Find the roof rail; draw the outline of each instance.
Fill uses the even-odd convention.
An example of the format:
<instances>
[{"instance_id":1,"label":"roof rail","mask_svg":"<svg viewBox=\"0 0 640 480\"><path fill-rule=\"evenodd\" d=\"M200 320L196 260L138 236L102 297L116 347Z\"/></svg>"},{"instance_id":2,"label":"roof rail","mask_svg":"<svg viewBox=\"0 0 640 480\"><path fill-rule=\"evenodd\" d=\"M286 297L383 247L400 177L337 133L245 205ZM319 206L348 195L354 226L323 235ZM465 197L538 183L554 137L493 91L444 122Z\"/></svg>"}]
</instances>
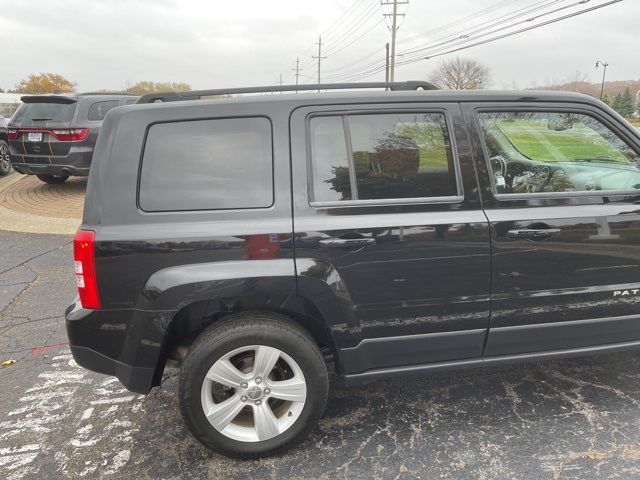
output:
<instances>
[{"instance_id":1,"label":"roof rail","mask_svg":"<svg viewBox=\"0 0 640 480\"><path fill-rule=\"evenodd\" d=\"M141 104L146 103L164 102L188 100L197 100L206 96L216 96L236 94L255 93L288 92L294 92L316 90L332 90L355 89L383 88L391 90L436 90L439 88L432 83L424 81L407 81L405 82L380 82L315 84L244 87L202 90L198 90L183 92L162 92L146 94L140 97L137 103Z\"/></svg>"},{"instance_id":2,"label":"roof rail","mask_svg":"<svg viewBox=\"0 0 640 480\"><path fill-rule=\"evenodd\" d=\"M76 94L79 96L87 96L89 95L94 96L136 96L138 95L132 93L126 92L96 92L86 91L88 92L83 92Z\"/></svg>"}]
</instances>

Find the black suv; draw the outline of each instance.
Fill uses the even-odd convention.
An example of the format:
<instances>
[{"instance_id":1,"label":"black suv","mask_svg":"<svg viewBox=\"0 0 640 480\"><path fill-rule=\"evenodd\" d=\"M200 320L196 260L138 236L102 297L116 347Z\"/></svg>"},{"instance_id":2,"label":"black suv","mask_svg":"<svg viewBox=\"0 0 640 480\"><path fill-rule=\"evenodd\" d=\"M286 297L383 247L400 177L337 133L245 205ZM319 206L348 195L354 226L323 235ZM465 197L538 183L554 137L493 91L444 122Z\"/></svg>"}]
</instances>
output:
<instances>
[{"instance_id":1,"label":"black suv","mask_svg":"<svg viewBox=\"0 0 640 480\"><path fill-rule=\"evenodd\" d=\"M355 85L321 85L320 89L351 88L350 92L251 96L194 101L199 96L257 92L261 89L217 90L143 97L139 105L113 109L106 117L89 178L83 223L75 239L75 267L80 299L65 313L69 340L77 364L118 377L128 389L145 394L160 382L165 366L181 364L179 395L181 412L193 435L207 447L240 457L270 454L299 442L321 416L328 392L327 364L348 385L399 375L640 348L640 137L637 131L599 100L579 94L544 92L439 91L416 82L404 84L365 84L392 91L353 91Z\"/></svg>"},{"instance_id":2,"label":"black suv","mask_svg":"<svg viewBox=\"0 0 640 480\"><path fill-rule=\"evenodd\" d=\"M8 127L9 152L12 165L17 172L25 174L36 174L40 180L49 183L62 183L72 176L88 176L96 140L106 113L114 107L135 103L139 97L122 94L92 94L62 94L21 96L23 103L14 114Z\"/></svg>"}]
</instances>

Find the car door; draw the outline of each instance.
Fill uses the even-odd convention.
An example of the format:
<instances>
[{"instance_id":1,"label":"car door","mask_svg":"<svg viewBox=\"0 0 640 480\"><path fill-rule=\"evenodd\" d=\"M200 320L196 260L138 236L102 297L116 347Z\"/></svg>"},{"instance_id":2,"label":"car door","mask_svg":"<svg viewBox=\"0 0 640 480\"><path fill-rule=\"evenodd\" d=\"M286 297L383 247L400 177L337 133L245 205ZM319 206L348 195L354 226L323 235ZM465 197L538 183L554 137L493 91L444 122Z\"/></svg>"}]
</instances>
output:
<instances>
[{"instance_id":1,"label":"car door","mask_svg":"<svg viewBox=\"0 0 640 480\"><path fill-rule=\"evenodd\" d=\"M300 295L316 299L324 291L324 299L318 307L329 321L347 376L370 370L480 357L489 319L490 259L488 224L480 206L477 184L459 104L412 104L309 106L296 109L291 118L295 253Z\"/></svg>"},{"instance_id":2,"label":"car door","mask_svg":"<svg viewBox=\"0 0 640 480\"><path fill-rule=\"evenodd\" d=\"M640 340L639 292L640 282L640 163L637 134L611 112L586 103L536 103L490 104L476 103L463 106L477 149L479 177L484 185L483 202L491 227L492 245L492 304L491 327L485 354L491 356L595 347Z\"/></svg>"}]
</instances>

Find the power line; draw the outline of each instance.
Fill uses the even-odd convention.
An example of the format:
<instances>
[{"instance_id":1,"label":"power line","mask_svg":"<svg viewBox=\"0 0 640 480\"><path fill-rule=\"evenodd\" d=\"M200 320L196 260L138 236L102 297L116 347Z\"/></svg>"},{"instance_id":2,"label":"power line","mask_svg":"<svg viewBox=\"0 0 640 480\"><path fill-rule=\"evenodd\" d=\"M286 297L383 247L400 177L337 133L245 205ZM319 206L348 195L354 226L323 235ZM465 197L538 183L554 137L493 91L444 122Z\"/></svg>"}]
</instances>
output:
<instances>
[{"instance_id":1,"label":"power line","mask_svg":"<svg viewBox=\"0 0 640 480\"><path fill-rule=\"evenodd\" d=\"M623 0L612 0L602 4L575 12L531 26L524 28L479 42L469 45L461 47L442 53L435 54L428 57L424 57L423 59L428 59L441 56L488 43L538 28L545 26L593 11L621 2ZM579 3L585 3L590 0L584 0ZM422 59L417 59L413 61L418 61Z\"/></svg>"},{"instance_id":2,"label":"power line","mask_svg":"<svg viewBox=\"0 0 640 480\"><path fill-rule=\"evenodd\" d=\"M476 12L468 16L461 19L455 20L443 26L421 34L411 37L399 43L403 43L408 40L420 37L429 33L433 33L444 30L452 25L456 25L463 23L469 19L484 15L499 8L522 0L503 0L494 5ZM376 50L348 66L331 70L335 76L339 76L337 72L343 72L341 75L351 75L385 64L385 59L384 58L365 65L361 65L350 71L343 71L352 69L355 65L361 64L365 60L379 53L379 49ZM551 0L543 0L547 2Z\"/></svg>"},{"instance_id":3,"label":"power line","mask_svg":"<svg viewBox=\"0 0 640 480\"><path fill-rule=\"evenodd\" d=\"M414 39L440 32L447 29L452 26L459 25L469 20L478 18L486 14L503 7L523 0L503 0L493 5L464 17L453 21L442 26L404 39L401 43L414 41Z\"/></svg>"},{"instance_id":4,"label":"power line","mask_svg":"<svg viewBox=\"0 0 640 480\"><path fill-rule=\"evenodd\" d=\"M356 18L345 27L345 31L340 34L342 35L329 39L325 39L325 43L334 45L334 49L340 46L340 44L355 34L361 28L366 25L369 20L375 15L380 8L380 4L373 4L370 8L364 11L361 16Z\"/></svg>"},{"instance_id":5,"label":"power line","mask_svg":"<svg viewBox=\"0 0 640 480\"><path fill-rule=\"evenodd\" d=\"M571 14L515 31L515 32L490 38L484 41L462 46L455 49L450 49L453 47L466 44L484 36L490 35L497 32L508 29L520 24L536 20L540 18L564 9L587 3L590 0L580 0L572 5L549 11L531 18L486 32L481 32L474 36L468 35L468 38L462 39L458 36L446 42L426 48L411 50L417 52L398 62L397 65L404 65L425 59L444 55L462 50L466 48L487 43L520 33L584 13L608 6L623 0L616 0L575 12ZM367 77L384 70L384 65L376 63L368 66L364 66L348 75L349 79L344 81L353 81ZM536 8L541 9L547 8L551 5ZM555 0L554 3L556 3L564 0ZM417 53L419 49L423 53ZM503 21L496 24L505 23ZM505 17L504 15L498 18Z\"/></svg>"},{"instance_id":6,"label":"power line","mask_svg":"<svg viewBox=\"0 0 640 480\"><path fill-rule=\"evenodd\" d=\"M346 19L362 5L365 0L356 0L338 20L330 27L321 33L327 38L333 35L338 27L343 24Z\"/></svg>"},{"instance_id":7,"label":"power line","mask_svg":"<svg viewBox=\"0 0 640 480\"><path fill-rule=\"evenodd\" d=\"M362 16L357 12L364 6L364 12L369 12L371 9L371 5L367 6L366 4L368 0L355 0L342 16L337 19L333 24L323 31L321 35L325 37L325 44L328 39L337 38L342 35L343 35L347 28L351 26L353 22L358 20ZM314 47L310 47L297 57L299 58L303 58L297 65L303 68L308 66L314 61L313 54ZM295 62L289 65L291 69ZM379 8L378 4L373 6Z\"/></svg>"},{"instance_id":8,"label":"power line","mask_svg":"<svg viewBox=\"0 0 640 480\"><path fill-rule=\"evenodd\" d=\"M485 35L492 32L491 31L483 33L483 30L498 26L524 16L534 14L538 11L544 10L555 4L568 1L569 0L544 0L522 9L520 9L492 20L486 21L450 35L421 45L413 48L402 53L402 55L407 55L430 49L453 42L460 40L466 40L478 33ZM576 3L543 13L542 15L548 15L564 9L588 2L589 0L578 0ZM539 17L529 17L524 21L530 21ZM505 29L519 24L515 23Z\"/></svg>"},{"instance_id":9,"label":"power line","mask_svg":"<svg viewBox=\"0 0 640 480\"><path fill-rule=\"evenodd\" d=\"M456 38L430 47L415 49L407 59L403 59L403 61L431 57L440 52L447 49L472 42L480 38L488 36L498 32L510 29L519 25L533 22L543 17L551 15L558 12L584 4L591 0L578 0L577 2L542 13L513 23L486 31L472 32L468 35ZM556 0L555 3L567 0ZM517 14L513 19L522 16ZM504 23L500 21L497 25Z\"/></svg>"},{"instance_id":10,"label":"power line","mask_svg":"<svg viewBox=\"0 0 640 480\"><path fill-rule=\"evenodd\" d=\"M363 37L369 33L384 21L384 17L377 22L373 25L348 43L342 46L327 53L327 55L334 55L344 50L352 45Z\"/></svg>"}]
</instances>

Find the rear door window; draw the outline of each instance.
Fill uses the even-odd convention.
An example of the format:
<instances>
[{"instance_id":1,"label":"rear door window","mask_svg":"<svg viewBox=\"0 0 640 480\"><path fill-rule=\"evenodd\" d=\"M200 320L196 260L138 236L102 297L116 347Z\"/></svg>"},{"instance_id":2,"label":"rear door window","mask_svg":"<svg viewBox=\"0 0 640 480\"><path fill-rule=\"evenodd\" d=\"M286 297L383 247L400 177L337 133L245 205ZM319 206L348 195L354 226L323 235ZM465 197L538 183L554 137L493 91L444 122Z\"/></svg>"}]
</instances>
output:
<instances>
[{"instance_id":1,"label":"rear door window","mask_svg":"<svg viewBox=\"0 0 640 480\"><path fill-rule=\"evenodd\" d=\"M314 202L341 201L347 200L362 201L401 199L417 199L455 196L459 195L452 147L444 113L439 112L424 113L355 114L340 116L318 116L310 119L312 182L313 189L312 198Z\"/></svg>"},{"instance_id":2,"label":"rear door window","mask_svg":"<svg viewBox=\"0 0 640 480\"><path fill-rule=\"evenodd\" d=\"M111 101L102 101L93 103L90 107L87 114L87 119L90 121L103 121L108 111L118 106L119 104L119 100L113 100Z\"/></svg>"},{"instance_id":3,"label":"rear door window","mask_svg":"<svg viewBox=\"0 0 640 480\"><path fill-rule=\"evenodd\" d=\"M174 122L154 124L149 128L144 151L140 176L139 203L142 209L150 212L165 211L206 210L252 208L266 208L273 204L273 180L272 129L270 121L263 117L250 117Z\"/></svg>"}]
</instances>

